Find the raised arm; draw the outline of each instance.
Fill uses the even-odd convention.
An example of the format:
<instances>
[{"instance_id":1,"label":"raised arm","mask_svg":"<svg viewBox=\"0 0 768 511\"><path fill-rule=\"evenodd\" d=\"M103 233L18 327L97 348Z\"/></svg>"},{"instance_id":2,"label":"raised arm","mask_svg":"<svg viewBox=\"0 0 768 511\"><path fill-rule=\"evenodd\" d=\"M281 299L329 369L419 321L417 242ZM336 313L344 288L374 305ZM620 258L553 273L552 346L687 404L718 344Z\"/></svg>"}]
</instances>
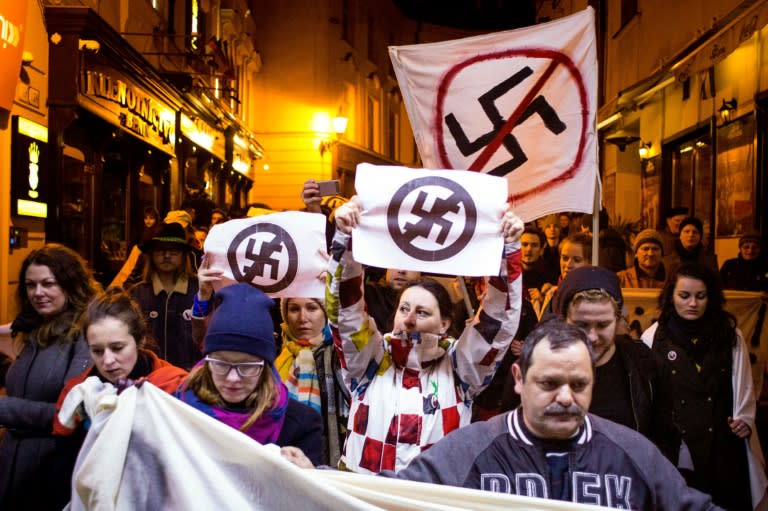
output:
<instances>
[{"instance_id":1,"label":"raised arm","mask_svg":"<svg viewBox=\"0 0 768 511\"><path fill-rule=\"evenodd\" d=\"M371 379L379 368L384 355L384 349L381 335L366 311L363 290L364 273L361 265L353 259L351 249L351 231L359 223L361 208L359 200L354 196L350 201L339 207L335 213L337 229L332 243L326 282L326 308L333 335L335 346L339 355L345 383L350 390L354 392L360 384Z\"/></svg>"},{"instance_id":2,"label":"raised arm","mask_svg":"<svg viewBox=\"0 0 768 511\"><path fill-rule=\"evenodd\" d=\"M523 222L508 208L502 218L501 227L505 240L499 275L489 277L487 293L481 306L470 324L466 326L459 340L454 346L454 369L463 383L469 398L474 397L489 384L517 330L520 319L522 286L522 274L519 238L523 230Z\"/></svg>"}]
</instances>

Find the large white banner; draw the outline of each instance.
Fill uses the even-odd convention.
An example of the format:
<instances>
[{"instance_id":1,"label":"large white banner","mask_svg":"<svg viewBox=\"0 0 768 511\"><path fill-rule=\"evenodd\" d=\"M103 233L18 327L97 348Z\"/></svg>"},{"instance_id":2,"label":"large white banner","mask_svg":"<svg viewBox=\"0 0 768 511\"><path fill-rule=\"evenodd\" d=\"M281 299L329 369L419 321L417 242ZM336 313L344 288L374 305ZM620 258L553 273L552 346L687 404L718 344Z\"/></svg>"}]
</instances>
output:
<instances>
[{"instance_id":1,"label":"large white banner","mask_svg":"<svg viewBox=\"0 0 768 511\"><path fill-rule=\"evenodd\" d=\"M325 282L322 276L328 264L321 254L326 252L325 227L325 218L322 214L290 211L232 220L216 225L211 229L205 242L205 262L207 266L224 270L224 278L218 288L237 282L251 282L271 297L323 297L325 293Z\"/></svg>"},{"instance_id":2,"label":"large white banner","mask_svg":"<svg viewBox=\"0 0 768 511\"><path fill-rule=\"evenodd\" d=\"M444 42L391 47L389 51L425 168L473 170L507 178L509 182L509 200L516 212L525 222L558 211L592 212L597 181L597 140L596 136L597 80L596 42L593 9L589 7L579 13L555 21L526 28Z\"/></svg>"},{"instance_id":3,"label":"large white banner","mask_svg":"<svg viewBox=\"0 0 768 511\"><path fill-rule=\"evenodd\" d=\"M403 167L359 164L357 168L355 186L363 207L360 224L353 232L353 254L356 261L378 267L425 271L442 274L475 276L498 275L503 247L503 237L500 230L500 221L506 205L507 183L503 178L473 172L449 170L422 170Z\"/></svg>"},{"instance_id":4,"label":"large white banner","mask_svg":"<svg viewBox=\"0 0 768 511\"><path fill-rule=\"evenodd\" d=\"M248 510L335 511L339 510L444 511L541 511L570 510L599 511L604 508L555 500L541 499L329 470L299 469L281 457L275 445L262 446L242 433L174 398L149 383L144 383L140 388L132 387L117 396L115 387L92 377L70 394L80 394L92 423L78 457L73 476L71 511L196 510Z\"/></svg>"}]
</instances>

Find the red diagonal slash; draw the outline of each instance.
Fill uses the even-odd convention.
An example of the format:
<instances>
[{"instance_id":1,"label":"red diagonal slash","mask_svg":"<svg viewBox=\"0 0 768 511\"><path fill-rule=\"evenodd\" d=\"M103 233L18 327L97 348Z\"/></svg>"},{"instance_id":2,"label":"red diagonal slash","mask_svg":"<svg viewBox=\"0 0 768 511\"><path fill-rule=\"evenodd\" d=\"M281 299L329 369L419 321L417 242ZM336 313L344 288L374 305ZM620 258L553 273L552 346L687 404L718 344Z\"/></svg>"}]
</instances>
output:
<instances>
[{"instance_id":1,"label":"red diagonal slash","mask_svg":"<svg viewBox=\"0 0 768 511\"><path fill-rule=\"evenodd\" d=\"M491 142L483 149L475 161L470 165L469 170L474 171L481 171L488 162L491 157L499 148L504 138L510 133L525 109L526 109L543 87L545 83L554 71L557 65L556 61L552 60L546 70L519 104Z\"/></svg>"}]
</instances>

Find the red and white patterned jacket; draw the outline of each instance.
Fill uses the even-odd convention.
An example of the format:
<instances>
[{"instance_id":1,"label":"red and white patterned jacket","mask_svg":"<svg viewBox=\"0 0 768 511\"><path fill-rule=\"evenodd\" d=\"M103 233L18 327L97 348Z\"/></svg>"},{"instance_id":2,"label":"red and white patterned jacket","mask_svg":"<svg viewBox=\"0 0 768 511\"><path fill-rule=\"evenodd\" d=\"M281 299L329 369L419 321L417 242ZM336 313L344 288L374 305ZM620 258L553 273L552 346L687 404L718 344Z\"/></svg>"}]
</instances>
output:
<instances>
[{"instance_id":1,"label":"red and white patterned jacket","mask_svg":"<svg viewBox=\"0 0 768 511\"><path fill-rule=\"evenodd\" d=\"M427 340L428 334L422 337L422 345L409 351L405 363L396 364L391 351L401 350L399 360L403 360L400 338L380 334L364 308L362 266L352 258L349 236L337 231L332 245L326 292L326 307L345 382L352 395L347 438L341 461L347 469L362 473L377 473L383 470L401 470L416 456L452 431L470 423L472 399L490 382L517 329L520 315L522 286L519 242L505 245L500 274L491 278L483 304L473 320L469 322L458 340L452 338Z\"/></svg>"}]
</instances>

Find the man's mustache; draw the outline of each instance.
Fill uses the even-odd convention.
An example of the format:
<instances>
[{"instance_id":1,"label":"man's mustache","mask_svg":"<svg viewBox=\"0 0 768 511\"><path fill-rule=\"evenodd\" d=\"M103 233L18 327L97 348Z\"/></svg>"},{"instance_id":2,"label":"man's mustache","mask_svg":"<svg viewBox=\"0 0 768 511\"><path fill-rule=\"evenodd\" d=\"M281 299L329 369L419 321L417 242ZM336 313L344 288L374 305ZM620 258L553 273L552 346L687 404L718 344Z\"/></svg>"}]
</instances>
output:
<instances>
[{"instance_id":1,"label":"man's mustache","mask_svg":"<svg viewBox=\"0 0 768 511\"><path fill-rule=\"evenodd\" d=\"M575 402L568 406L564 406L558 403L553 403L545 408L544 415L572 415L576 416L583 417L585 414L584 410L578 405Z\"/></svg>"}]
</instances>

